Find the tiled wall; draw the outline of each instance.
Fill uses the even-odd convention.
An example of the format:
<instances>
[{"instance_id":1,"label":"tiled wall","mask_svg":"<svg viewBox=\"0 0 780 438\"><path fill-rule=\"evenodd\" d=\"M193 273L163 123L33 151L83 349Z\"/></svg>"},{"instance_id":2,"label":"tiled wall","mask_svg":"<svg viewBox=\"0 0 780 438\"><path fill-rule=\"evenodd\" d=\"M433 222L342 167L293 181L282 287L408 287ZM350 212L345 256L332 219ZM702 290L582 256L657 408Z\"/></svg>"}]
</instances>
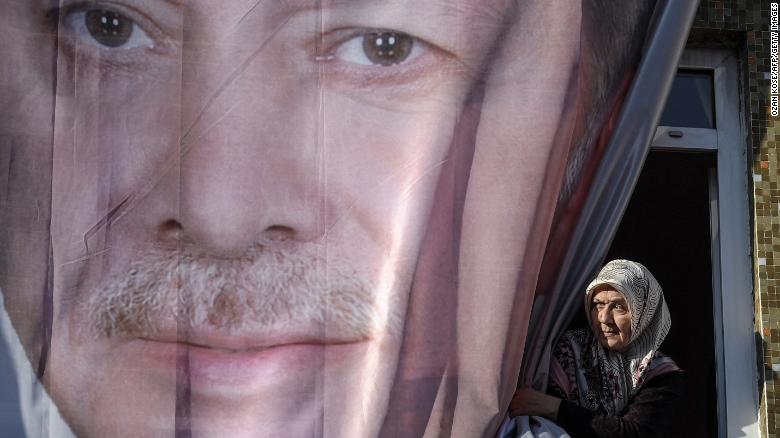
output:
<instances>
[{"instance_id":1,"label":"tiled wall","mask_svg":"<svg viewBox=\"0 0 780 438\"><path fill-rule=\"evenodd\" d=\"M780 372L772 372L773 363L780 370L780 256L780 215L777 210L780 205L780 174L778 170L777 151L780 144L780 118L773 119L768 112L769 84L769 16L770 0L701 0L688 45L695 47L728 47L738 50L742 77L741 87L745 122L750 134L751 151L749 156L753 180L752 217L755 306L756 315L755 328L764 340L758 343L758 353L763 356L764 371L760 385L761 403L759 419L762 437L777 438L780 430Z\"/></svg>"}]
</instances>

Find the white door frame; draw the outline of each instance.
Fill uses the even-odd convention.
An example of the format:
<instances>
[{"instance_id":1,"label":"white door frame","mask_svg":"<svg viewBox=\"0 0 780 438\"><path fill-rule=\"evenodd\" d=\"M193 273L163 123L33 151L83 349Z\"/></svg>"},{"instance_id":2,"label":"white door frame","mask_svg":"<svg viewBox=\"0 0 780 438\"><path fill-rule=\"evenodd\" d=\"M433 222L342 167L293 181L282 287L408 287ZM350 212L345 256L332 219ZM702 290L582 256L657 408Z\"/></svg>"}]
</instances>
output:
<instances>
[{"instance_id":1,"label":"white door frame","mask_svg":"<svg viewBox=\"0 0 780 438\"><path fill-rule=\"evenodd\" d=\"M713 73L716 123L716 129L658 126L652 145L653 150L708 151L717 152L717 172L710 177L710 194L713 290L719 430L719 437L759 437L758 416L759 408L756 352L755 348L751 240L748 197L749 193L746 132L739 96L739 78L735 53L726 50L686 49L679 64L680 68L709 70Z\"/></svg>"}]
</instances>

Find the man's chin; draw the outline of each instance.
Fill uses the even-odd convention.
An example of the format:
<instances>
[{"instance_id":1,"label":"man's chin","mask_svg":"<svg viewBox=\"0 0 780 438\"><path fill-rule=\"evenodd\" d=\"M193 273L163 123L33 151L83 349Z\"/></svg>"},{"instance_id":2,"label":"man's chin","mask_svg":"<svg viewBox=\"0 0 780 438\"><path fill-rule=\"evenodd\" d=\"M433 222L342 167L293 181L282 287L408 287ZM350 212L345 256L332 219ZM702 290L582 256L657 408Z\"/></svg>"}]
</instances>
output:
<instances>
[{"instance_id":1,"label":"man's chin","mask_svg":"<svg viewBox=\"0 0 780 438\"><path fill-rule=\"evenodd\" d=\"M54 342L51 363L47 385L54 401L78 436L170 436L176 430L188 430L199 436L374 436L383 419L396 366L399 347L397 342L369 340L331 345L296 343L260 349L225 350L174 342L164 342L136 339L122 342L98 341L87 347L58 350ZM355 423L354 412L362 412L361 424Z\"/></svg>"}]
</instances>

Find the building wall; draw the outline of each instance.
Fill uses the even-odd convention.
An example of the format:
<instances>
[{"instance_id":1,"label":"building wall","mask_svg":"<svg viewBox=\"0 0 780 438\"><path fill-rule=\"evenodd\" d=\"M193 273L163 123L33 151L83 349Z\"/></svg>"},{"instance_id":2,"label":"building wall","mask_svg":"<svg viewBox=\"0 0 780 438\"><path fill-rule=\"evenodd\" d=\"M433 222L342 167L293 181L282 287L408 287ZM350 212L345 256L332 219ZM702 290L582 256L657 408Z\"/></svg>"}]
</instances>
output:
<instances>
[{"instance_id":1,"label":"building wall","mask_svg":"<svg viewBox=\"0 0 780 438\"><path fill-rule=\"evenodd\" d=\"M701 0L689 39L689 47L725 47L738 51L742 78L741 89L745 122L749 136L747 140L751 146L748 157L753 178L751 205L753 260L754 269L755 329L760 336L757 353L763 357L763 373L758 383L760 394L760 429L763 437L772 438L778 437L780 429L780 283L780 215L777 210L780 205L780 172L778 168L778 148L780 140L780 120L769 115L769 16L770 0Z\"/></svg>"}]
</instances>

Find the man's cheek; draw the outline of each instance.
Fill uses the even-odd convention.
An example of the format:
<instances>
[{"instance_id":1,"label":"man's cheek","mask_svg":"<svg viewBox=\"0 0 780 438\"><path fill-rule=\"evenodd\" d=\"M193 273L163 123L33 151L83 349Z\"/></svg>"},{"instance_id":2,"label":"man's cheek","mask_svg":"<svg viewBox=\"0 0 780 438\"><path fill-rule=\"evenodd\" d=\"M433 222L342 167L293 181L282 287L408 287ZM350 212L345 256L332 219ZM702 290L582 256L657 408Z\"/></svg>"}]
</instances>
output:
<instances>
[{"instance_id":1,"label":"man's cheek","mask_svg":"<svg viewBox=\"0 0 780 438\"><path fill-rule=\"evenodd\" d=\"M3 12L0 16L0 70L3 80L0 84L0 107L6 110L0 118L0 289L7 310L32 363L37 364L41 341L42 294L46 289L49 242L49 222L51 195L52 117L54 97L53 79L54 53L53 37L34 25L26 15L26 2L1 2Z\"/></svg>"},{"instance_id":2,"label":"man's cheek","mask_svg":"<svg viewBox=\"0 0 780 438\"><path fill-rule=\"evenodd\" d=\"M323 154L328 175L328 187L345 192L352 201L349 207L357 217L365 223L373 233L380 233L386 237L405 228L411 214L423 221L443 163L451 144L457 113L453 108L436 111L419 110L414 112L395 111L368 105L360 105L349 99L334 97L326 101L324 127L326 134Z\"/></svg>"},{"instance_id":3,"label":"man's cheek","mask_svg":"<svg viewBox=\"0 0 780 438\"><path fill-rule=\"evenodd\" d=\"M179 163L182 153L180 142L182 129L181 120L181 108L177 101L180 95L180 87L174 83L153 82L138 87L137 93L131 93L125 103L118 108L110 101L104 101L102 105L105 113L109 115L99 127L99 135L103 144L110 146L111 154L106 163L111 165L112 186L119 196L126 196L139 187L150 184Z\"/></svg>"},{"instance_id":4,"label":"man's cheek","mask_svg":"<svg viewBox=\"0 0 780 438\"><path fill-rule=\"evenodd\" d=\"M6 204L0 210L13 211L13 215L4 216L0 213L0 290L5 307L32 364L37 365L43 341L41 330L44 312L42 297L46 290L48 282L47 271L49 249L48 226L48 202L44 197L28 193L29 199ZM38 212L29 211L38 206Z\"/></svg>"},{"instance_id":5,"label":"man's cheek","mask_svg":"<svg viewBox=\"0 0 780 438\"><path fill-rule=\"evenodd\" d=\"M447 90L442 92L441 99L431 96L421 96L415 108L393 107L394 102L390 101L385 105L380 106L355 100L348 96L326 93L324 101L323 118L325 157L331 160L334 170L346 175L353 181L357 180L377 184L389 184L397 186L402 182L421 177L430 167L439 164L448 150L457 118L460 110L459 106L442 104L442 100L453 91ZM383 178L391 178L386 182Z\"/></svg>"},{"instance_id":6,"label":"man's cheek","mask_svg":"<svg viewBox=\"0 0 780 438\"><path fill-rule=\"evenodd\" d=\"M58 194L75 200L77 206L88 207L84 200L97 191L110 192L117 196L126 196L139 183L152 177L159 163L177 149L180 127L179 106L175 104L180 88L175 84L158 81L130 80L124 77L108 76L101 75L99 70L85 71L74 95L60 97L57 102L56 114L58 122L55 137L55 173L59 187L67 188Z\"/></svg>"}]
</instances>

